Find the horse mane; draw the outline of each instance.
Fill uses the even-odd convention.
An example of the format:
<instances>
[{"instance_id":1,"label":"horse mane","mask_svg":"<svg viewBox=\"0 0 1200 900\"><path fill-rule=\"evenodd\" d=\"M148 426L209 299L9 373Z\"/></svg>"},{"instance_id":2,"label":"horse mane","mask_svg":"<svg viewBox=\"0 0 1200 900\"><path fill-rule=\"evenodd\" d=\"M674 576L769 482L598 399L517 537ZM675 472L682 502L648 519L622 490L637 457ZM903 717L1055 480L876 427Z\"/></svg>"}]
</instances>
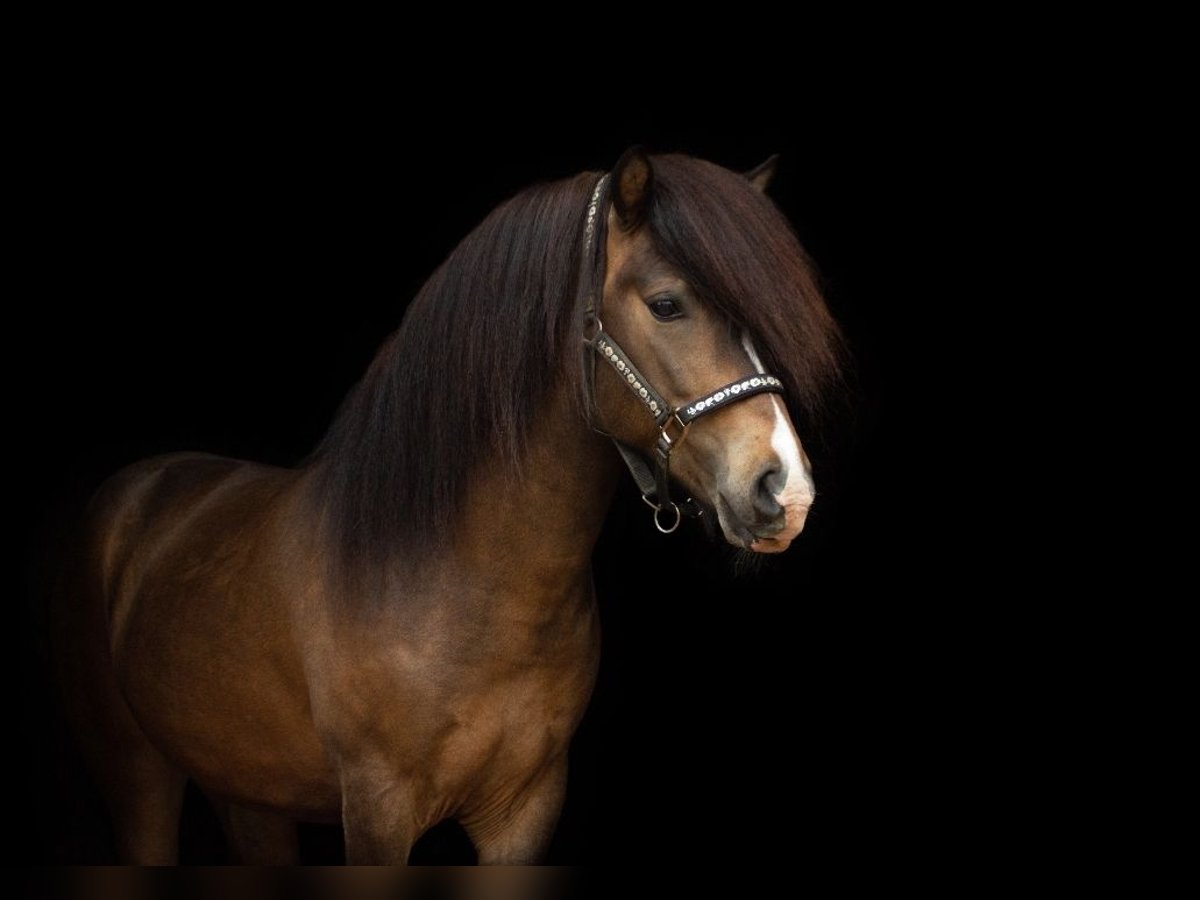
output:
<instances>
[{"instance_id":1,"label":"horse mane","mask_svg":"<svg viewBox=\"0 0 1200 900\"><path fill-rule=\"evenodd\" d=\"M594 172L528 188L498 207L457 246L416 295L400 327L382 347L361 382L350 393L314 456L326 523L344 565L381 563L400 547L429 550L441 542L461 513L470 474L485 460L519 473L531 427L556 378L577 393L581 419L589 414L580 346L586 300L601 284L606 216L600 214L586 267L584 229L588 200L600 174ZM736 326L748 329L766 366L784 380L794 412L817 414L828 388L837 381L841 346L838 330L821 297L812 266L781 212L742 176L703 161L679 155L653 156L655 183L647 223L658 250L698 292Z\"/></svg>"},{"instance_id":2,"label":"horse mane","mask_svg":"<svg viewBox=\"0 0 1200 900\"><path fill-rule=\"evenodd\" d=\"M556 376L582 383L578 365L565 364L568 346L580 355L582 300L577 297L587 199L600 173L584 173L567 180L530 187L496 208L461 242L418 292L398 329L382 346L361 382L350 393L312 461L318 465L318 485L324 497L326 523L346 562L379 562L400 546L429 548L447 533L460 512L469 475L484 459L516 468L523 459L530 427Z\"/></svg>"}]
</instances>

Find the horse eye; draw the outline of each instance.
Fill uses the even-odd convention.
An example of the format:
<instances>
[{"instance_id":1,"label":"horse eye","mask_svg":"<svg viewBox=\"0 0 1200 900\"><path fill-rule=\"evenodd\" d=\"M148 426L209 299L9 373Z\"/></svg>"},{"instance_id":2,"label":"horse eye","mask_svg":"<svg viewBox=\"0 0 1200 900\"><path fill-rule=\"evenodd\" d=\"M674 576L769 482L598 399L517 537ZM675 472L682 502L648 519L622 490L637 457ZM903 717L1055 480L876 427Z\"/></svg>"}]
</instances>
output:
<instances>
[{"instance_id":1,"label":"horse eye","mask_svg":"<svg viewBox=\"0 0 1200 900\"><path fill-rule=\"evenodd\" d=\"M651 302L649 307L653 315L660 320L668 320L677 318L683 314L673 299L659 299Z\"/></svg>"}]
</instances>

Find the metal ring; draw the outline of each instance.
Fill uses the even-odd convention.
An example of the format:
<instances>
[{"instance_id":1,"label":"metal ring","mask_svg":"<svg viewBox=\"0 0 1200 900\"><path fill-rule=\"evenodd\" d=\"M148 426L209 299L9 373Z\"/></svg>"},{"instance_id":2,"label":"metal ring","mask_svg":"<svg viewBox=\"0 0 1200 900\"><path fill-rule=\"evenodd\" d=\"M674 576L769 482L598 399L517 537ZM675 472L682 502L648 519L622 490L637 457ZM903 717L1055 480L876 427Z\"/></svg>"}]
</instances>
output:
<instances>
[{"instance_id":1,"label":"metal ring","mask_svg":"<svg viewBox=\"0 0 1200 900\"><path fill-rule=\"evenodd\" d=\"M669 534L674 532L679 526L681 521L682 515L680 508L673 501L668 504L663 506L656 506L653 514L654 524L659 531L664 534ZM674 522L668 527L664 527L659 520L659 514L668 507L674 510L675 516Z\"/></svg>"}]
</instances>

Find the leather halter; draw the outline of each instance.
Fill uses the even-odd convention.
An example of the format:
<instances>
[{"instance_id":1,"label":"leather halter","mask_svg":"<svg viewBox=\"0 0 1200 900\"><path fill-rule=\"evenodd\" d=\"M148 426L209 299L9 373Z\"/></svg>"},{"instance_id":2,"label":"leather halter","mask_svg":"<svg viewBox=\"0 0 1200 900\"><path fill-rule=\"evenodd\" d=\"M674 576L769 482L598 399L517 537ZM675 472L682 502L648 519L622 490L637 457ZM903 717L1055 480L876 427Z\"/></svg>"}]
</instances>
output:
<instances>
[{"instance_id":1,"label":"leather halter","mask_svg":"<svg viewBox=\"0 0 1200 900\"><path fill-rule=\"evenodd\" d=\"M681 444L694 420L736 402L764 392L783 393L783 384L777 377L763 373L747 375L688 403L673 407L668 400L651 385L616 341L603 328L596 305L596 291L590 291L585 311L584 342L587 351L591 406L595 408L594 385L594 362L598 358L607 362L652 416L659 430L651 466L640 452L609 435L642 493L642 500L652 508L655 525L661 533L671 533L677 529L684 513L695 518L702 514L702 509L691 497L680 503L672 501L669 489L671 453ZM595 238L600 199L609 176L605 174L597 183L589 203L585 228L584 260L585 264ZM598 292L603 296L603 257L598 263ZM666 525L659 519L664 510L675 515Z\"/></svg>"}]
</instances>

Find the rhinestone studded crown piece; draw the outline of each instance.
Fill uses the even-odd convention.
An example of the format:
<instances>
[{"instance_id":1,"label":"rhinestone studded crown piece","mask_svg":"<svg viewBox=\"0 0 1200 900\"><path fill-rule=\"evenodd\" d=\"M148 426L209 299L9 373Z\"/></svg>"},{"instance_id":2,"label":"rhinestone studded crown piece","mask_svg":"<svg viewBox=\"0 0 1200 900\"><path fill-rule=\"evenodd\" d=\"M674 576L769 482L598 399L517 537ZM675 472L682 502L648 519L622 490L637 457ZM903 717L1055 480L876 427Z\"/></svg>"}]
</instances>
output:
<instances>
[{"instance_id":1,"label":"rhinestone studded crown piece","mask_svg":"<svg viewBox=\"0 0 1200 900\"><path fill-rule=\"evenodd\" d=\"M595 225L598 209L599 197L608 178L606 173L597 183L592 194L587 211L584 240L585 256L591 249L595 231Z\"/></svg>"}]
</instances>

